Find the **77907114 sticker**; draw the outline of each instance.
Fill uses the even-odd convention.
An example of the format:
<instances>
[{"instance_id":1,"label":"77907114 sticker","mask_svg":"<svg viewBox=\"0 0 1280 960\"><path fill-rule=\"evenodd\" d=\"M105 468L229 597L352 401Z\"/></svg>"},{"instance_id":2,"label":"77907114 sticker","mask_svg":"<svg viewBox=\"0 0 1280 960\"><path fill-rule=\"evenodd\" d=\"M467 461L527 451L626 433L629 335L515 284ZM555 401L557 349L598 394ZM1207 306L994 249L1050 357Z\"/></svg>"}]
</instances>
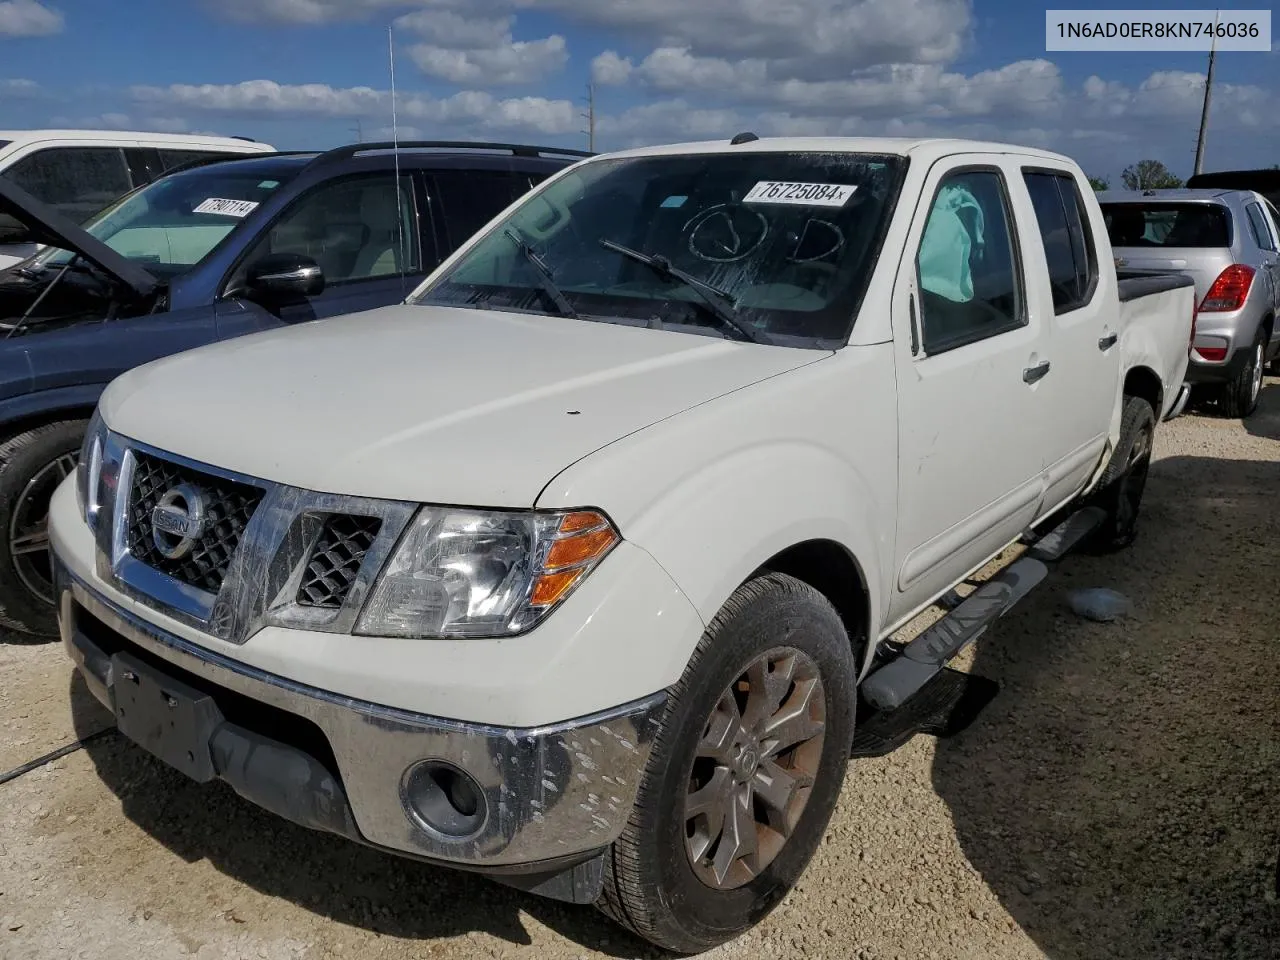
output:
<instances>
[{"instance_id":1,"label":"77907114 sticker","mask_svg":"<svg viewBox=\"0 0 1280 960\"><path fill-rule=\"evenodd\" d=\"M257 202L251 201L217 198L208 198L194 208L193 213L203 213L223 215L239 218L243 218L258 206Z\"/></svg>"},{"instance_id":2,"label":"77907114 sticker","mask_svg":"<svg viewBox=\"0 0 1280 960\"><path fill-rule=\"evenodd\" d=\"M831 207L842 207L858 189L854 185L768 181L760 181L754 185L743 198L743 203L763 203Z\"/></svg>"}]
</instances>

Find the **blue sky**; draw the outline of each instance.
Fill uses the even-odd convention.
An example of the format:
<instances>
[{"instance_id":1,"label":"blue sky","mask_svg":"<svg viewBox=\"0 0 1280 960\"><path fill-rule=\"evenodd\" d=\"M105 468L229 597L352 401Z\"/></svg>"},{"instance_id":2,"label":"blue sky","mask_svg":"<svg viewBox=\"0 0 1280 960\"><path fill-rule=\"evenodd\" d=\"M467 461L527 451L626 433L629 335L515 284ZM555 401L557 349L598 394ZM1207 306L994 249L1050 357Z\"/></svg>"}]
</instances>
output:
<instances>
[{"instance_id":1,"label":"blue sky","mask_svg":"<svg viewBox=\"0 0 1280 960\"><path fill-rule=\"evenodd\" d=\"M1044 52L1044 6L1012 0L131 0L0 0L0 128L84 126L236 133L269 141L281 148L316 148L354 140L358 124L364 139L390 134L387 27L394 27L401 135L500 139L584 147L586 83L596 82L597 149L730 135L745 128L765 134L973 135L1048 146L1075 156L1092 172L1113 177L1138 158L1159 158L1184 176L1190 171L1203 89L1204 53L1101 54ZM1219 55L1207 164L1209 169L1280 164L1280 52ZM1166 9L1166 4L1129 0L1128 8ZM1222 9L1260 7L1249 0Z\"/></svg>"}]
</instances>

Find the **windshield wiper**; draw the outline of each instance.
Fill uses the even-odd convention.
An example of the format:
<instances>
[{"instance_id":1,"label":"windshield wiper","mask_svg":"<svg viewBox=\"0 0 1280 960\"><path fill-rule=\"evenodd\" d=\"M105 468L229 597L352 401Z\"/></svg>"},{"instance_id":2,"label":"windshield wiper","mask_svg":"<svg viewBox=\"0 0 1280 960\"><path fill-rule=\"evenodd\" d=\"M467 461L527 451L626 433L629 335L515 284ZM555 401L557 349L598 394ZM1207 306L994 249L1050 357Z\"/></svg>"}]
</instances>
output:
<instances>
[{"instance_id":1,"label":"windshield wiper","mask_svg":"<svg viewBox=\"0 0 1280 960\"><path fill-rule=\"evenodd\" d=\"M668 259L660 255L643 253L606 238L600 238L599 242L601 246L629 258L650 268L662 278L681 282L698 294L704 307L726 327L737 334L740 339L759 344L769 343L760 334L741 323L734 314L735 298L729 293L686 272L670 263Z\"/></svg>"},{"instance_id":2,"label":"windshield wiper","mask_svg":"<svg viewBox=\"0 0 1280 960\"><path fill-rule=\"evenodd\" d=\"M550 268L525 239L509 228L504 228L504 235L514 243L525 258L533 267L541 279L541 287L554 303L561 314L567 317L578 319L578 314L554 279L554 275Z\"/></svg>"}]
</instances>

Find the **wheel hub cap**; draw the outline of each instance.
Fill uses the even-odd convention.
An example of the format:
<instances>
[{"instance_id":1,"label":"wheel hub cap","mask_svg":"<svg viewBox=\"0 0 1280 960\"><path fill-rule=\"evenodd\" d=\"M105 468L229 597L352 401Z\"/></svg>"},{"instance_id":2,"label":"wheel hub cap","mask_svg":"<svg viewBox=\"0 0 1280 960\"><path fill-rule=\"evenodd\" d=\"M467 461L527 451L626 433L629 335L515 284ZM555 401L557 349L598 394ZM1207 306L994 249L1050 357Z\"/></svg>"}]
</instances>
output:
<instances>
[{"instance_id":1,"label":"wheel hub cap","mask_svg":"<svg viewBox=\"0 0 1280 960\"><path fill-rule=\"evenodd\" d=\"M820 767L825 733L825 695L819 668L809 656L793 648L777 648L755 658L723 693L705 723L692 766L684 808L686 850L695 875L712 889L727 890L746 885L772 863L793 833L806 806Z\"/></svg>"}]
</instances>

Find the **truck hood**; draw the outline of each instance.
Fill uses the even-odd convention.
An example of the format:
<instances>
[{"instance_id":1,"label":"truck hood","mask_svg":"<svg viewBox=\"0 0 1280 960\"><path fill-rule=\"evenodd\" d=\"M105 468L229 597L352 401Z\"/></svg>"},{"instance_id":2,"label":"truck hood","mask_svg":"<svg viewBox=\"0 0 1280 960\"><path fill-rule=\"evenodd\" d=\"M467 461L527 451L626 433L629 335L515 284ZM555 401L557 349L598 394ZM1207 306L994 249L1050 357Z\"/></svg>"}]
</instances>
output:
<instances>
[{"instance_id":1,"label":"truck hood","mask_svg":"<svg viewBox=\"0 0 1280 960\"><path fill-rule=\"evenodd\" d=\"M148 296L158 287L158 281L153 275L118 253L67 218L4 178L0 176L0 212L10 215L30 231L34 242L54 246L76 253L102 270L140 299Z\"/></svg>"},{"instance_id":2,"label":"truck hood","mask_svg":"<svg viewBox=\"0 0 1280 960\"><path fill-rule=\"evenodd\" d=\"M501 507L529 507L557 472L611 442L718 396L830 356L829 352L741 343L695 335L590 321L459 308L399 305L214 344L137 368L114 381L102 398L102 415L111 430L166 451L259 478L323 492L401 500Z\"/></svg>"}]
</instances>

